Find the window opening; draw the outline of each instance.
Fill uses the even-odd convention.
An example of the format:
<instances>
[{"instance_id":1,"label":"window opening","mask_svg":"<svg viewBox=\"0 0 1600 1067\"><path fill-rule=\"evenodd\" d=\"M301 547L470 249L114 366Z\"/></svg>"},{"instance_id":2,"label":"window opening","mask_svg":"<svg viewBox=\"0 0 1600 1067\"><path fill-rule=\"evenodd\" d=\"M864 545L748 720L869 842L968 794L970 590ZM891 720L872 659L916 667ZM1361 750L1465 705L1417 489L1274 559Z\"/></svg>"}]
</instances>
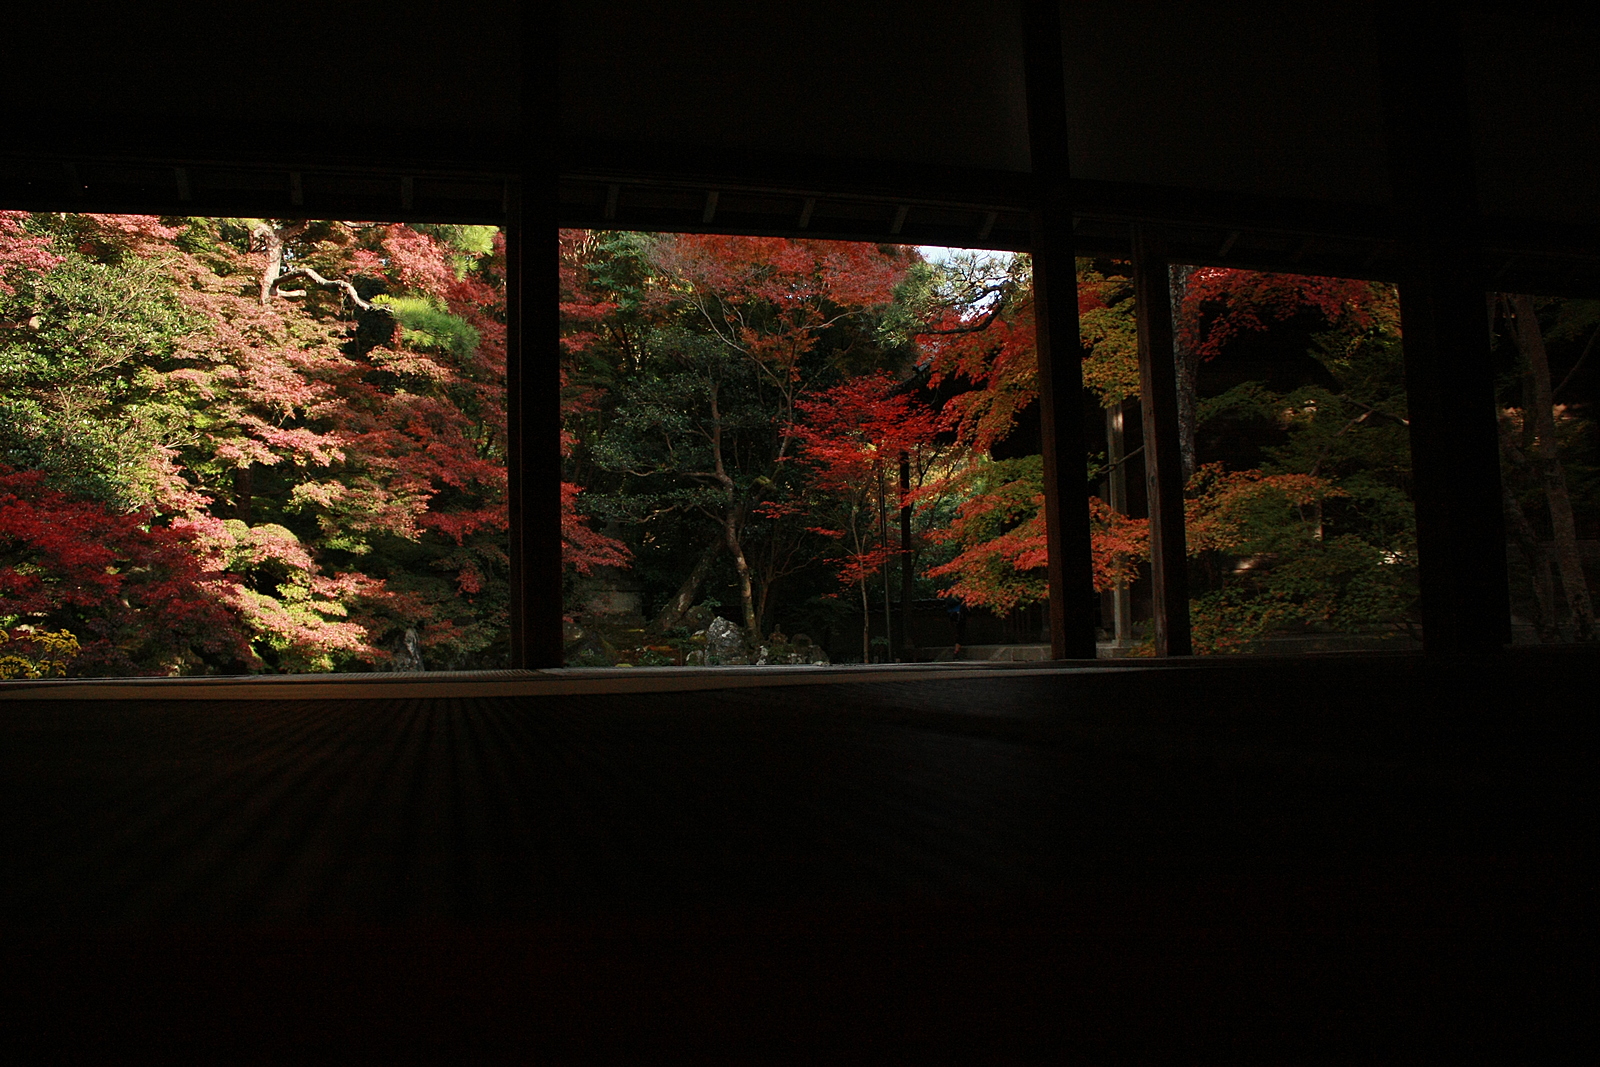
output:
<instances>
[{"instance_id":1,"label":"window opening","mask_svg":"<svg viewBox=\"0 0 1600 1067\"><path fill-rule=\"evenodd\" d=\"M1029 260L1025 255L832 241L570 230L561 232L565 484L563 498L566 663L575 667L909 662L1049 658L1046 561Z\"/></svg>"},{"instance_id":2,"label":"window opening","mask_svg":"<svg viewBox=\"0 0 1600 1067\"><path fill-rule=\"evenodd\" d=\"M1176 264L1169 268L1174 327L1193 643L1196 654L1419 649L1421 633L1408 420L1397 291L1384 283Z\"/></svg>"},{"instance_id":3,"label":"window opening","mask_svg":"<svg viewBox=\"0 0 1600 1067\"><path fill-rule=\"evenodd\" d=\"M1516 645L1595 641L1594 593L1600 562L1600 436L1597 432L1595 402L1600 379L1595 351L1600 333L1600 300L1492 292L1488 298L1497 375L1497 411L1512 610L1512 640Z\"/></svg>"},{"instance_id":4,"label":"window opening","mask_svg":"<svg viewBox=\"0 0 1600 1067\"><path fill-rule=\"evenodd\" d=\"M8 677L401 671L498 668L508 664L504 244L494 227L339 221L5 212L0 213L0 672Z\"/></svg>"}]
</instances>

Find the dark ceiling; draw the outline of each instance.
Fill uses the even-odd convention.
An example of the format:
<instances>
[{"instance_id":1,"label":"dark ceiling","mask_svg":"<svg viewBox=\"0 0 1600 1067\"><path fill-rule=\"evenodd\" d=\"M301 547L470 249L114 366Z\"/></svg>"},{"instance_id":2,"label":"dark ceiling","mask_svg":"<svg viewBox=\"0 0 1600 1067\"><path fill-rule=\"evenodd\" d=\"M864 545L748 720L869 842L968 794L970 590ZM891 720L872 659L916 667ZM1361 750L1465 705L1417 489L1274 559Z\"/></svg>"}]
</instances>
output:
<instances>
[{"instance_id":1,"label":"dark ceiling","mask_svg":"<svg viewBox=\"0 0 1600 1067\"><path fill-rule=\"evenodd\" d=\"M944 0L804 0L776 6L717 1L565 0L560 4L354 2L280 7L261 18L227 5L197 5L179 17L74 2L11 12L0 84L14 127L0 150L0 199L6 207L268 215L326 214L491 221L504 216L510 182L552 159L562 178L558 221L566 225L772 233L1019 248L1028 246L1029 158L1022 57L1026 37L1020 0L965 5ZM1133 219L1167 223L1179 254L1196 261L1385 277L1394 256L1378 58L1395 6L1373 2L1172 4L1169 0L1074 0L1061 6L1077 237L1084 251L1117 252ZM1600 288L1600 144L1591 14L1578 23L1574 4L1560 13L1478 7L1460 16L1487 276L1553 291Z\"/></svg>"},{"instance_id":2,"label":"dark ceiling","mask_svg":"<svg viewBox=\"0 0 1600 1067\"><path fill-rule=\"evenodd\" d=\"M698 1L656 6L632 0L567 0L561 46L562 134L570 139L799 154L837 159L1027 172L1029 157L1023 88L1021 4L1014 0L979 5L935 0L822 0L777 6ZM1087 180L1381 205L1389 200L1377 42L1385 30L1382 5L1346 0L1292 6L1266 0L1191 5L1145 0L1074 0L1061 6L1073 174ZM1522 12L1464 16L1464 39L1482 202L1487 213L1590 224L1600 222L1600 202L1591 179L1600 154L1593 38L1569 16Z\"/></svg>"},{"instance_id":3,"label":"dark ceiling","mask_svg":"<svg viewBox=\"0 0 1600 1067\"><path fill-rule=\"evenodd\" d=\"M903 0L865 4L828 0L778 6L699 2L648 6L632 0L568 0L561 35L562 220L571 225L784 233L1020 248L1028 245L1029 157L1022 60L1025 31L1020 0L981 5ZM1352 0L1291 7L1266 1L1184 5L1146 0L1075 0L1060 7L1079 248L1114 253L1125 246L1128 221L1142 218L1172 225L1176 254L1198 261L1385 277L1394 256L1379 49L1394 7ZM1460 14L1487 275L1558 291L1600 284L1595 264L1600 202L1593 180L1600 155L1588 30L1566 15L1481 10Z\"/></svg>"},{"instance_id":4,"label":"dark ceiling","mask_svg":"<svg viewBox=\"0 0 1600 1067\"><path fill-rule=\"evenodd\" d=\"M505 216L506 180L519 172L522 142L520 15L516 0L446 4L405 0L344 0L331 4L292 4L260 9L220 3L172 7L71 2L16 6L7 12L0 95L7 105L8 135L0 145L0 206L8 208L106 210L171 214L316 215L497 221Z\"/></svg>"}]
</instances>

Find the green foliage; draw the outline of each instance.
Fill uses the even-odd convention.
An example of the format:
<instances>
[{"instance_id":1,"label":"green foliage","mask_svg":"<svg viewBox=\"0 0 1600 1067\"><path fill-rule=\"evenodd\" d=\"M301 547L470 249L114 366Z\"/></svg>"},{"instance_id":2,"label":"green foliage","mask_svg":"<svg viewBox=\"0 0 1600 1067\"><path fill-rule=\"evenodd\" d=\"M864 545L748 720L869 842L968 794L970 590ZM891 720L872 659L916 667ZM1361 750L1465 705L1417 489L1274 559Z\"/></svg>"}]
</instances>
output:
<instances>
[{"instance_id":1,"label":"green foliage","mask_svg":"<svg viewBox=\"0 0 1600 1067\"><path fill-rule=\"evenodd\" d=\"M450 262L458 277L465 276L481 258L490 255L493 250L497 228L492 226L457 224L413 224L412 229L432 237L450 250Z\"/></svg>"},{"instance_id":2,"label":"green foliage","mask_svg":"<svg viewBox=\"0 0 1600 1067\"><path fill-rule=\"evenodd\" d=\"M420 233L426 234L457 252L476 257L488 256L493 250L494 238L498 232L495 226L459 224L414 224L411 228Z\"/></svg>"},{"instance_id":3,"label":"green foliage","mask_svg":"<svg viewBox=\"0 0 1600 1067\"><path fill-rule=\"evenodd\" d=\"M183 528L178 549L195 554L199 588L170 594L222 600L267 670L365 669L385 662L384 644L415 628L432 666L502 665L507 593L502 266L491 227L446 227L432 234L397 225L320 221L41 214L27 217L27 233L54 241L50 269L10 272L0 298L0 464L42 475L50 487L159 530ZM308 267L390 307L364 313L339 287L296 282L263 305L259 293L273 235L285 270ZM215 670L222 660L139 654L141 670ZM135 642L134 627L116 641Z\"/></svg>"},{"instance_id":4,"label":"green foliage","mask_svg":"<svg viewBox=\"0 0 1600 1067\"><path fill-rule=\"evenodd\" d=\"M468 357L480 343L479 332L462 317L449 312L439 298L424 296L393 296L381 294L373 298L373 304L389 309L400 325L401 342L409 347L437 349L460 358Z\"/></svg>"},{"instance_id":5,"label":"green foliage","mask_svg":"<svg viewBox=\"0 0 1600 1067\"><path fill-rule=\"evenodd\" d=\"M1099 396L1103 405L1109 409L1139 397L1140 387L1135 306L1131 281L1115 269L1121 265L1101 264L1081 258L1077 263L1080 335L1085 351L1083 370L1085 385Z\"/></svg>"},{"instance_id":6,"label":"green foliage","mask_svg":"<svg viewBox=\"0 0 1600 1067\"><path fill-rule=\"evenodd\" d=\"M17 469L44 470L55 487L104 501L125 511L165 503L173 487L168 458L171 443L185 434L190 418L190 406L166 390L164 372L173 368L179 347L190 335L207 330L204 321L184 304L173 284L170 266L162 257L117 256L105 262L72 250L61 265L0 300L0 322L13 324L0 332L0 459Z\"/></svg>"},{"instance_id":7,"label":"green foliage","mask_svg":"<svg viewBox=\"0 0 1600 1067\"><path fill-rule=\"evenodd\" d=\"M943 577L948 584L946 593L971 605L988 607L1001 615L1048 598L1047 559L1043 501L1043 467L1040 455L1000 460L977 459L949 490L958 502L952 522L931 536L935 542L959 546L959 554L927 571L930 576Z\"/></svg>"},{"instance_id":8,"label":"green foliage","mask_svg":"<svg viewBox=\"0 0 1600 1067\"><path fill-rule=\"evenodd\" d=\"M1261 470L1225 475L1215 468L1202 469L1190 487L1190 550L1197 555L1194 577L1201 591L1191 607L1197 651L1250 652L1271 636L1295 632L1382 633L1413 632L1417 617L1416 545L1403 365L1398 335L1381 326L1357 333L1329 333L1315 337L1311 353L1335 385L1308 385L1280 395L1259 382L1247 382L1198 403L1197 418L1202 427L1274 434L1281 443L1265 447Z\"/></svg>"}]
</instances>

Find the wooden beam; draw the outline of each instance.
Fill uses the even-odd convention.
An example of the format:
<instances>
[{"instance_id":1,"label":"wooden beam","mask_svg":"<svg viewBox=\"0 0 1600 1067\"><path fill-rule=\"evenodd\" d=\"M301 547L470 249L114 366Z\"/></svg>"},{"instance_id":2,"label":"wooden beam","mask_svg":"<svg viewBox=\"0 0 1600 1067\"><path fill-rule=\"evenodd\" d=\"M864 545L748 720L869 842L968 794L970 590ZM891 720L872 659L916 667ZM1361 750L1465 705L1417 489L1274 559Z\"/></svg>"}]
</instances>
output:
<instances>
[{"instance_id":1,"label":"wooden beam","mask_svg":"<svg viewBox=\"0 0 1600 1067\"><path fill-rule=\"evenodd\" d=\"M1060 15L1057 0L1027 0L1024 10L1026 36L1025 71L1034 186L1032 210L1032 257L1041 419L1041 435L1048 555L1052 658L1094 659L1099 606L1093 588L1083 423L1083 387L1071 207L1062 195L1070 175ZM984 229L992 228L995 212L988 213Z\"/></svg>"},{"instance_id":2,"label":"wooden beam","mask_svg":"<svg viewBox=\"0 0 1600 1067\"><path fill-rule=\"evenodd\" d=\"M1133 263L1141 389L1141 406L1152 562L1154 633L1157 656L1189 655L1192 651L1184 510L1184 482L1181 459L1173 323L1168 259L1160 235L1149 226L1136 225L1133 230Z\"/></svg>"},{"instance_id":3,"label":"wooden beam","mask_svg":"<svg viewBox=\"0 0 1600 1067\"><path fill-rule=\"evenodd\" d=\"M1446 8L1398 10L1381 28L1386 145L1401 247L1401 313L1409 413L1425 650L1431 653L1475 653L1499 648L1510 641L1510 607L1502 504L1494 372L1485 322L1485 280L1479 264L1481 252L1466 84L1463 76L1459 15Z\"/></svg>"}]
</instances>

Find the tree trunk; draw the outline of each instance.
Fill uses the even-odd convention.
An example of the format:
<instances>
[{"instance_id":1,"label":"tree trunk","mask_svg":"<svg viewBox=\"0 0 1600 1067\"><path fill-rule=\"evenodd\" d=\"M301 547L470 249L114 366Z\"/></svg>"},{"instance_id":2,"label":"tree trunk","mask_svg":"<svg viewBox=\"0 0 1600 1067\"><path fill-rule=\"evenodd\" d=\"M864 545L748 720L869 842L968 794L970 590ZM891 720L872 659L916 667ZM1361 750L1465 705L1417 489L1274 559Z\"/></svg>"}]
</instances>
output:
<instances>
[{"instance_id":1,"label":"tree trunk","mask_svg":"<svg viewBox=\"0 0 1600 1067\"><path fill-rule=\"evenodd\" d=\"M914 658L915 648L911 639L910 622L914 589L914 577L911 544L912 509L908 501L910 490L910 465L908 453L902 452L899 459L900 523L901 627L903 658L908 662Z\"/></svg>"},{"instance_id":2,"label":"tree trunk","mask_svg":"<svg viewBox=\"0 0 1600 1067\"><path fill-rule=\"evenodd\" d=\"M726 472L722 444L722 422L719 403L719 384L714 379L708 383L711 425L710 441L714 464L714 476L729 496L724 510L718 517L722 530L725 544L734 562L740 585L741 603L745 628L753 645L760 637L753 596L750 567L741 543L740 532L742 507L735 500L735 482Z\"/></svg>"},{"instance_id":3,"label":"tree trunk","mask_svg":"<svg viewBox=\"0 0 1600 1067\"><path fill-rule=\"evenodd\" d=\"M868 592L866 577L863 572L859 585L863 615L862 641L863 645L863 664L870 664L870 612Z\"/></svg>"},{"instance_id":4,"label":"tree trunk","mask_svg":"<svg viewBox=\"0 0 1600 1067\"><path fill-rule=\"evenodd\" d=\"M892 637L893 629L891 621L892 613L888 531L886 497L884 481L886 472L880 469L875 474L878 485L878 511L880 544L884 552L882 571L883 602L885 617L885 650L886 662L892 662L895 658Z\"/></svg>"},{"instance_id":5,"label":"tree trunk","mask_svg":"<svg viewBox=\"0 0 1600 1067\"><path fill-rule=\"evenodd\" d=\"M1185 484L1192 478L1197 467L1196 437L1197 433L1197 399L1198 355L1185 342L1180 327L1180 319L1190 277L1196 268L1190 265L1172 264L1169 268L1169 287L1173 320L1173 343L1178 399L1179 445L1182 472Z\"/></svg>"},{"instance_id":6,"label":"tree trunk","mask_svg":"<svg viewBox=\"0 0 1600 1067\"><path fill-rule=\"evenodd\" d=\"M1502 504L1509 534L1529 568L1535 599L1536 616L1532 623L1541 642L1551 642L1559 639L1559 628L1554 600L1554 590L1550 554L1513 497L1509 486L1502 484ZM1525 469L1529 466L1527 459L1508 439L1508 435L1502 431L1502 448L1514 466Z\"/></svg>"},{"instance_id":7,"label":"tree trunk","mask_svg":"<svg viewBox=\"0 0 1600 1067\"><path fill-rule=\"evenodd\" d=\"M730 512L722 520L725 544L734 562L738 579L744 625L753 645L760 638L758 621L755 614L753 591L749 564L743 550L734 514Z\"/></svg>"},{"instance_id":8,"label":"tree trunk","mask_svg":"<svg viewBox=\"0 0 1600 1067\"><path fill-rule=\"evenodd\" d=\"M858 578L857 583L861 601L862 613L862 632L863 664L870 664L870 606L866 572L863 567L857 570ZM859 508L854 508L850 518L851 542L855 550L857 560L860 560L864 550L859 523Z\"/></svg>"},{"instance_id":9,"label":"tree trunk","mask_svg":"<svg viewBox=\"0 0 1600 1067\"><path fill-rule=\"evenodd\" d=\"M251 524L253 508L253 464L233 470L235 517L247 524Z\"/></svg>"},{"instance_id":10,"label":"tree trunk","mask_svg":"<svg viewBox=\"0 0 1600 1067\"><path fill-rule=\"evenodd\" d=\"M1118 403L1115 407L1106 409L1107 457L1110 468L1107 479L1107 502L1112 511L1121 515L1128 515L1128 485L1125 422L1126 403ZM1115 582L1112 592L1112 637L1117 648L1121 649L1130 644L1132 639L1132 601L1128 583L1120 577Z\"/></svg>"},{"instance_id":11,"label":"tree trunk","mask_svg":"<svg viewBox=\"0 0 1600 1067\"><path fill-rule=\"evenodd\" d=\"M705 548L690 573L671 600L662 608L654 623L654 629L663 632L681 624L684 616L694 604L699 590L723 546L720 538L710 542Z\"/></svg>"},{"instance_id":12,"label":"tree trunk","mask_svg":"<svg viewBox=\"0 0 1600 1067\"><path fill-rule=\"evenodd\" d=\"M1548 358L1531 296L1520 294L1508 297L1513 314L1513 337L1527 364L1533 402L1523 418L1532 420L1534 441L1533 458L1540 472L1547 497L1551 521L1554 553L1571 621L1580 640L1592 640L1595 636L1594 613L1578 549L1574 517L1556 440L1551 382Z\"/></svg>"},{"instance_id":13,"label":"tree trunk","mask_svg":"<svg viewBox=\"0 0 1600 1067\"><path fill-rule=\"evenodd\" d=\"M263 307L269 305L276 285L284 273L285 253L288 240L304 231L309 223L302 221L295 221L281 227L265 220L256 224L252 229L252 234L261 240L263 250L267 256L267 265L263 273L259 290L259 300Z\"/></svg>"}]
</instances>

